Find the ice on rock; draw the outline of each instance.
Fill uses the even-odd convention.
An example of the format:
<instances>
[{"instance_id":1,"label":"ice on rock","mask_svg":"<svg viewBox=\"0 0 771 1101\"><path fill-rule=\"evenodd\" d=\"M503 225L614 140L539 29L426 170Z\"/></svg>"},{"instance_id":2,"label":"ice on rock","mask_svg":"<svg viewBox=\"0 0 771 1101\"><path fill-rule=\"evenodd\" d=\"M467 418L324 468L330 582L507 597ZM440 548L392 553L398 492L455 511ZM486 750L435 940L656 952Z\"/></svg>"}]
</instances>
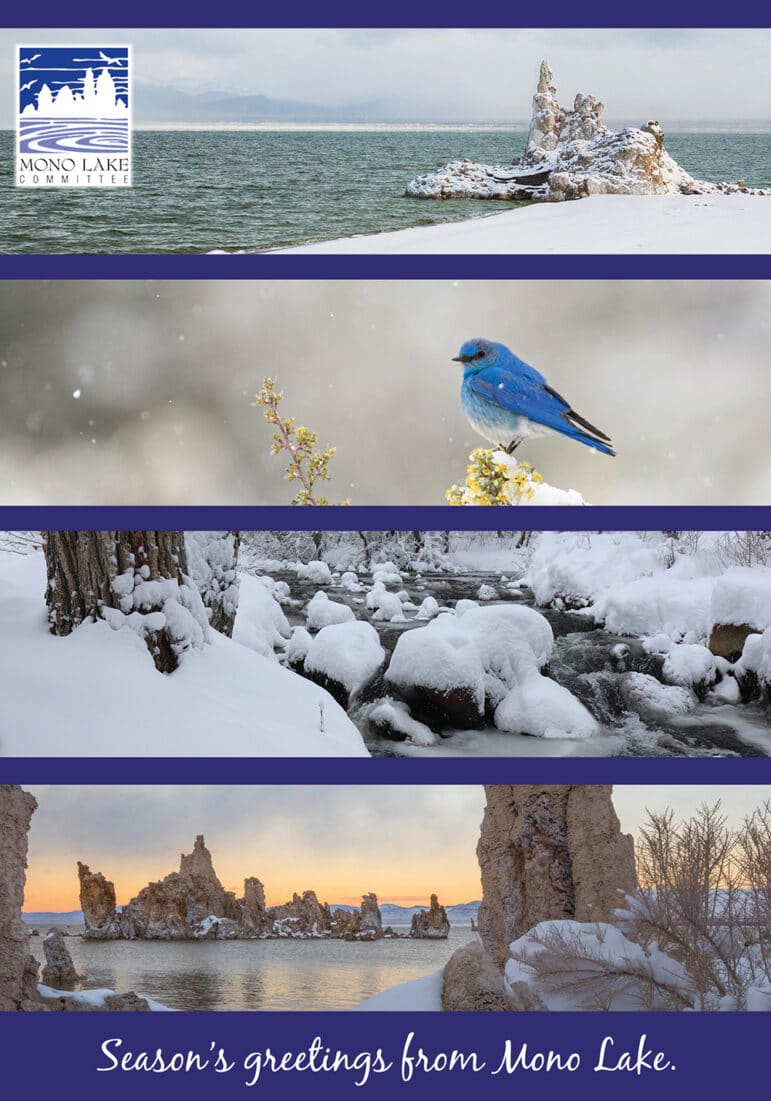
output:
<instances>
[{"instance_id":1,"label":"ice on rock","mask_svg":"<svg viewBox=\"0 0 771 1101\"><path fill-rule=\"evenodd\" d=\"M325 592L319 590L308 604L306 610L307 622L309 629L320 629L333 624L344 623L356 619L352 610L348 605L331 601Z\"/></svg>"},{"instance_id":2,"label":"ice on rock","mask_svg":"<svg viewBox=\"0 0 771 1101\"><path fill-rule=\"evenodd\" d=\"M369 721L376 731L379 727L385 728L391 732L390 736L394 737L393 732L403 735L405 740L419 746L433 746L439 742L439 736L432 731L428 726L412 717L406 704L400 701L385 700L378 703L369 713Z\"/></svg>"},{"instance_id":3,"label":"ice on rock","mask_svg":"<svg viewBox=\"0 0 771 1101\"><path fill-rule=\"evenodd\" d=\"M309 673L319 674L343 685L349 694L371 681L385 662L385 652L380 644L377 630L364 621L353 620L323 627L310 643L305 659L305 670Z\"/></svg>"},{"instance_id":4,"label":"ice on rock","mask_svg":"<svg viewBox=\"0 0 771 1101\"><path fill-rule=\"evenodd\" d=\"M477 599L483 601L495 600L498 596L497 590L491 585L483 583L479 587L477 594Z\"/></svg>"},{"instance_id":5,"label":"ice on rock","mask_svg":"<svg viewBox=\"0 0 771 1101\"><path fill-rule=\"evenodd\" d=\"M269 578L258 578L245 574L241 579L239 604L233 629L233 640L265 657L275 659L275 650L283 650L291 634L290 625L280 605L273 595L273 581Z\"/></svg>"},{"instance_id":6,"label":"ice on rock","mask_svg":"<svg viewBox=\"0 0 771 1101\"><path fill-rule=\"evenodd\" d=\"M740 701L741 695L738 681L731 675L723 677L721 681L712 688L707 698L708 702L719 705L737 705Z\"/></svg>"},{"instance_id":7,"label":"ice on rock","mask_svg":"<svg viewBox=\"0 0 771 1101\"><path fill-rule=\"evenodd\" d=\"M621 691L626 705L632 710L648 721L660 721L674 716L687 714L695 708L697 700L694 694L685 687L663 685L655 677L639 672L629 672L622 678Z\"/></svg>"}]
</instances>

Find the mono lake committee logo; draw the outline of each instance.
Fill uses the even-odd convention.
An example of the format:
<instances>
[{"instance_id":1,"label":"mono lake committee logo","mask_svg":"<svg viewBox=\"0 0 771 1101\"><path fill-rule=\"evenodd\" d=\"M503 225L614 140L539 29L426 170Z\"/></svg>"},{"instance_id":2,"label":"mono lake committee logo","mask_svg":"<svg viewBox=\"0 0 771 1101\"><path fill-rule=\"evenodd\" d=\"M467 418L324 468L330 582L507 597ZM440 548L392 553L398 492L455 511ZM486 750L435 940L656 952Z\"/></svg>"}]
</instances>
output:
<instances>
[{"instance_id":1,"label":"mono lake committee logo","mask_svg":"<svg viewBox=\"0 0 771 1101\"><path fill-rule=\"evenodd\" d=\"M17 81L16 185L27 187L115 187L131 185L131 51L129 46L17 46Z\"/></svg>"}]
</instances>

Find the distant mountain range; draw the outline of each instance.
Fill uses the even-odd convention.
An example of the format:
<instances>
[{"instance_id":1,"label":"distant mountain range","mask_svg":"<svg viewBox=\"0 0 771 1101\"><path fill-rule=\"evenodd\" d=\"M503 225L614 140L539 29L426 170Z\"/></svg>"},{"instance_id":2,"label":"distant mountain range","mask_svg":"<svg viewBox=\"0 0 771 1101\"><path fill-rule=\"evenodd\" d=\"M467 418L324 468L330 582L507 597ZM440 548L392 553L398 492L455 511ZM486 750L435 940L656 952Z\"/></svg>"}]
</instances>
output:
<instances>
[{"instance_id":1,"label":"distant mountain range","mask_svg":"<svg viewBox=\"0 0 771 1101\"><path fill-rule=\"evenodd\" d=\"M71 925L82 924L83 920L82 910L64 912L26 912L21 915L24 923L33 925L52 924L62 924ZM409 925L414 914L427 907L419 906L405 907L394 904L385 903L380 906L383 925ZM445 906L450 925L470 926L472 917L477 922L480 901L473 901L468 903ZM331 904L331 908L349 911L358 910L358 906Z\"/></svg>"},{"instance_id":2,"label":"distant mountain range","mask_svg":"<svg viewBox=\"0 0 771 1101\"><path fill-rule=\"evenodd\" d=\"M134 93L134 123L145 127L154 123L198 125L211 124L255 123L276 121L293 122L317 122L381 118L387 116L387 106L376 102L352 103L338 108L292 100L275 99L263 94L240 95L224 91L213 91L202 93L187 93L171 87L137 84Z\"/></svg>"}]
</instances>

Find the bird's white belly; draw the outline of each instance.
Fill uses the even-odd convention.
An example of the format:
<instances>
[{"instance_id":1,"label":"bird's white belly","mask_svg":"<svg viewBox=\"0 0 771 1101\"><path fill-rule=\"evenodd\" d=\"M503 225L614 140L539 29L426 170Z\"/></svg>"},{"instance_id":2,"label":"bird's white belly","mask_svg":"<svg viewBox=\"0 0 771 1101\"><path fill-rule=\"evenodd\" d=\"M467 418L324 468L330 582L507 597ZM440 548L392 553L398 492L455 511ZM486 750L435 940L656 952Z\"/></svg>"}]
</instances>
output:
<instances>
[{"instance_id":1,"label":"bird's white belly","mask_svg":"<svg viewBox=\"0 0 771 1101\"><path fill-rule=\"evenodd\" d=\"M495 445L507 446L510 442L538 436L559 434L552 429L520 416L516 417L511 414L499 417L495 416L495 410L491 409L490 414L476 409L472 411L466 409L466 416L473 429L484 438Z\"/></svg>"}]
</instances>

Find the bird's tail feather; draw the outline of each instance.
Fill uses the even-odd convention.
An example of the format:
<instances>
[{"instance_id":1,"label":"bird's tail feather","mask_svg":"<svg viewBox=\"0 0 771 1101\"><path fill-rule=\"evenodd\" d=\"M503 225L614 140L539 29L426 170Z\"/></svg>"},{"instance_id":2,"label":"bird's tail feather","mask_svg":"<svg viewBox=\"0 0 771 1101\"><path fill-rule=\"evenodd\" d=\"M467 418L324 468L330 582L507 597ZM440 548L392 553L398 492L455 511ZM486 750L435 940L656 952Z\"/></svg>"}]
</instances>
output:
<instances>
[{"instance_id":1,"label":"bird's tail feather","mask_svg":"<svg viewBox=\"0 0 771 1101\"><path fill-rule=\"evenodd\" d=\"M613 447L601 440L575 429L570 435L576 440L611 457L615 457L616 453Z\"/></svg>"}]
</instances>

